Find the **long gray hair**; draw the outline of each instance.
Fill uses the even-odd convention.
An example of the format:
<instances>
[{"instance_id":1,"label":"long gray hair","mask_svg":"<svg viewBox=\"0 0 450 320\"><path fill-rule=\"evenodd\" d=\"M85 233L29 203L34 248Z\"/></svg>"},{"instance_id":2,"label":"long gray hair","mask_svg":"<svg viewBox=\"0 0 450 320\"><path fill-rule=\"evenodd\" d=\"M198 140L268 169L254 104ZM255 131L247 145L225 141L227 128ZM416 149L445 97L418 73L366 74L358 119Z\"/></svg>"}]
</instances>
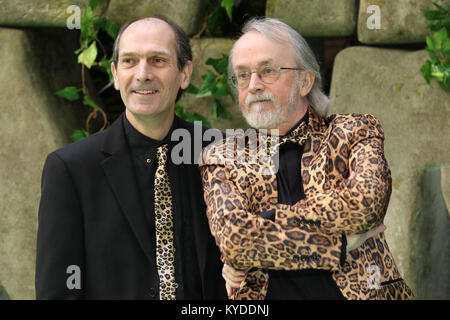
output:
<instances>
[{"instance_id":1,"label":"long gray hair","mask_svg":"<svg viewBox=\"0 0 450 320\"><path fill-rule=\"evenodd\" d=\"M297 67L315 74L315 81L313 86L307 97L308 101L311 106L320 116L325 117L328 111L329 105L329 99L322 90L322 78L320 72L320 68L313 52L303 37L288 25L279 20L271 18L253 18L246 23L242 29L242 34L241 36L251 31L256 31L268 38L277 42L288 42L294 50L296 57ZM233 73L232 58L235 44L233 46L230 52L228 64L228 73L231 77Z\"/></svg>"}]
</instances>

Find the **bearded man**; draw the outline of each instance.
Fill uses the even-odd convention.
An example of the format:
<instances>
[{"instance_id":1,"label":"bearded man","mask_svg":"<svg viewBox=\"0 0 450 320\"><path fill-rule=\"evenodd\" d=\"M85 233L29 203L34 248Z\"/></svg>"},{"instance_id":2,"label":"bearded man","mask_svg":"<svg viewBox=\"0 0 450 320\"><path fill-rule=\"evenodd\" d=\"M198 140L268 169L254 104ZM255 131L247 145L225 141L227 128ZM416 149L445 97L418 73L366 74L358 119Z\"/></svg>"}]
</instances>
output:
<instances>
[{"instance_id":1,"label":"bearded man","mask_svg":"<svg viewBox=\"0 0 450 320\"><path fill-rule=\"evenodd\" d=\"M210 228L222 253L223 271L229 296L234 299L406 299L414 297L412 292L401 277L386 242L383 222L391 192L391 175L384 154L384 133L378 120L371 115L352 114L326 116L329 100L321 90L321 78L319 66L306 41L293 29L279 20L263 18L251 20L243 27L243 34L234 45L230 54L229 67L230 80L236 88L240 107L250 126L257 129L245 136L243 148L234 148L239 135L231 136L204 149L200 163ZM254 150L264 150L257 159L248 156Z\"/></svg>"}]
</instances>

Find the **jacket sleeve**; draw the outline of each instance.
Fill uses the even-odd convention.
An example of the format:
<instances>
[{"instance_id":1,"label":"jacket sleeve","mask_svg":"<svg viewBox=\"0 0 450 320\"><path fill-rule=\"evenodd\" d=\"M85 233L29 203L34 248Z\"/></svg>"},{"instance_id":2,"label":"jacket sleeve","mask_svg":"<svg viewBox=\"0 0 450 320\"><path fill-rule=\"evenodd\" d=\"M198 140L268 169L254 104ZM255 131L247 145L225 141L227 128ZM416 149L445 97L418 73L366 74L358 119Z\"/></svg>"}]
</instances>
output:
<instances>
[{"instance_id":1,"label":"jacket sleeve","mask_svg":"<svg viewBox=\"0 0 450 320\"><path fill-rule=\"evenodd\" d=\"M224 165L210 164L201 167L204 189L205 200L207 207L207 215L211 231L222 254L222 259L228 264L237 269L252 267L267 269L288 270L294 270L311 268L318 269L337 270L339 267L344 238L341 234L328 234L318 231L312 231L298 227L283 225L261 217L251 211L250 204L239 192L233 180L228 166Z\"/></svg>"},{"instance_id":2,"label":"jacket sleeve","mask_svg":"<svg viewBox=\"0 0 450 320\"><path fill-rule=\"evenodd\" d=\"M48 156L44 166L41 187L41 198L39 208L37 241L36 274L35 282L37 299L82 299L84 286L83 280L84 270L84 246L83 221L77 191L64 162L55 152Z\"/></svg>"},{"instance_id":3,"label":"jacket sleeve","mask_svg":"<svg viewBox=\"0 0 450 320\"><path fill-rule=\"evenodd\" d=\"M318 226L325 232L333 233L340 232L347 234L363 233L379 225L384 219L391 193L391 174L385 158L383 145L384 135L379 121L370 115L363 115L357 122L357 129L348 134L350 138L348 142L348 162L347 173L355 172L356 176L352 180L343 179L337 183L336 187L323 192L308 193L305 198L293 206L280 206L276 216L276 221L290 225L297 225L310 221L313 225ZM337 166L336 157L331 165Z\"/></svg>"}]
</instances>

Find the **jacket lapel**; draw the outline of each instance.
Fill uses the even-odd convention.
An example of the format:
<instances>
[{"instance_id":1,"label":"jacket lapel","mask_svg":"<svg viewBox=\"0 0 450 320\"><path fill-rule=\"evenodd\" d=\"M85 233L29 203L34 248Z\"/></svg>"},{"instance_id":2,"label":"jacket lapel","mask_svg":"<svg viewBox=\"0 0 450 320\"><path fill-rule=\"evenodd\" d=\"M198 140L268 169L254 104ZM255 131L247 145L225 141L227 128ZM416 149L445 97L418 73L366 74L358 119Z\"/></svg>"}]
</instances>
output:
<instances>
[{"instance_id":1,"label":"jacket lapel","mask_svg":"<svg viewBox=\"0 0 450 320\"><path fill-rule=\"evenodd\" d=\"M101 164L111 188L117 199L119 204L131 227L140 245L150 261L154 260L155 253L153 248L149 231L146 227L148 225L146 221L143 207L135 176L135 172L128 144L124 133L123 122L123 113L111 126L105 140L103 151L107 157Z\"/></svg>"},{"instance_id":2,"label":"jacket lapel","mask_svg":"<svg viewBox=\"0 0 450 320\"><path fill-rule=\"evenodd\" d=\"M304 188L305 194L307 190L307 186L310 182L311 178L310 171L316 169L311 167L311 164L317 155L324 140L324 136L327 129L325 118L318 116L309 106L308 111L309 115L308 126L308 130L310 131L310 135L305 144L301 163L302 181Z\"/></svg>"}]
</instances>

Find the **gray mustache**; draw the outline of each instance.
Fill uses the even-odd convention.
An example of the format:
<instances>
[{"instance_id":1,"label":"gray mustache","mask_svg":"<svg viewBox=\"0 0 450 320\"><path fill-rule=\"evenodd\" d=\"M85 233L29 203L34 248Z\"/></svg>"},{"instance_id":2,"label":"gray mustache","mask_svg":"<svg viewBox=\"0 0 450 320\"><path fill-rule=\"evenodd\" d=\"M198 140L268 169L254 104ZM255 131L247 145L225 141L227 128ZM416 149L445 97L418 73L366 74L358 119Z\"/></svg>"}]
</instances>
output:
<instances>
[{"instance_id":1,"label":"gray mustache","mask_svg":"<svg viewBox=\"0 0 450 320\"><path fill-rule=\"evenodd\" d=\"M264 101L269 100L273 102L275 104L277 103L277 99L276 98L273 94L269 93L265 93L261 94L248 96L247 97L245 100L245 104L246 108L249 108L252 103L260 101Z\"/></svg>"}]
</instances>

